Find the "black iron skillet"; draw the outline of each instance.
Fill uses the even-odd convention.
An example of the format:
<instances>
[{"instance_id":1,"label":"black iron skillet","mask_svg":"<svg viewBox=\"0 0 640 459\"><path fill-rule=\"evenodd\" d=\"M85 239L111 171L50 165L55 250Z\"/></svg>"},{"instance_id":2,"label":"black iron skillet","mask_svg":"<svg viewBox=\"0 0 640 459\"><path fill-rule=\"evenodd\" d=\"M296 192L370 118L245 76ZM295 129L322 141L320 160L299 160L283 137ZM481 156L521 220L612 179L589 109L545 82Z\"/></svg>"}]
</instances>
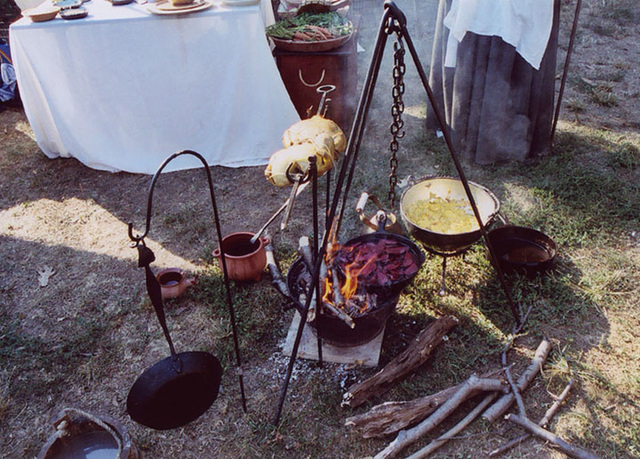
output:
<instances>
[{"instance_id":1,"label":"black iron skillet","mask_svg":"<svg viewBox=\"0 0 640 459\"><path fill-rule=\"evenodd\" d=\"M148 265L156 258L150 249L143 244L139 244L137 248L139 253L139 267L145 268L147 290L170 348L171 356L159 361L149 368L136 380L129 393L127 400L127 411L133 420L148 427L160 430L176 428L196 419L210 407L217 397L222 376L222 367L217 358L207 352L184 352L177 354L168 330L164 311L160 284Z\"/></svg>"},{"instance_id":2,"label":"black iron skillet","mask_svg":"<svg viewBox=\"0 0 640 459\"><path fill-rule=\"evenodd\" d=\"M195 152L186 150L175 154L166 159L155 174L150 188L148 198L146 231L141 235L133 236L132 224L129 224L129 236L138 250L139 256L138 266L145 268L146 287L165 336L170 348L171 356L156 363L141 374L132 386L127 399L127 411L133 420L145 426L160 430L176 428L195 420L207 410L217 398L222 375L222 367L217 358L206 352L199 351L176 353L166 322L160 284L149 266L155 259L153 252L146 246L144 239L149 232L153 191L157 178L166 165L177 156L188 154L195 156L203 162L208 180L214 212L214 217L220 246L222 238L209 167L203 157ZM222 252L221 258L233 333L238 369L241 364L235 319L224 252ZM246 412L246 405L242 375L239 370L239 377L243 408Z\"/></svg>"}]
</instances>

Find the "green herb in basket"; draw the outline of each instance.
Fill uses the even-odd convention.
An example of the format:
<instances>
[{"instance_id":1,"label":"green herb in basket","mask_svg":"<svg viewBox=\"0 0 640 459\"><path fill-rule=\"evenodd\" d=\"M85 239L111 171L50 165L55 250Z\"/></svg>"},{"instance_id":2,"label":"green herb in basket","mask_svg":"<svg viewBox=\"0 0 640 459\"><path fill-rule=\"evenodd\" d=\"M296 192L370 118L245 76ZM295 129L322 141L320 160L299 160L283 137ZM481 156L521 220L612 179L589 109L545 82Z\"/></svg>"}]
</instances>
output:
<instances>
[{"instance_id":1,"label":"green herb in basket","mask_svg":"<svg viewBox=\"0 0 640 459\"><path fill-rule=\"evenodd\" d=\"M304 13L288 18L279 21L265 28L265 32L268 36L288 40L302 40L306 41L331 39L347 35L353 32L353 24L342 14L335 12L329 12L325 13Z\"/></svg>"}]
</instances>

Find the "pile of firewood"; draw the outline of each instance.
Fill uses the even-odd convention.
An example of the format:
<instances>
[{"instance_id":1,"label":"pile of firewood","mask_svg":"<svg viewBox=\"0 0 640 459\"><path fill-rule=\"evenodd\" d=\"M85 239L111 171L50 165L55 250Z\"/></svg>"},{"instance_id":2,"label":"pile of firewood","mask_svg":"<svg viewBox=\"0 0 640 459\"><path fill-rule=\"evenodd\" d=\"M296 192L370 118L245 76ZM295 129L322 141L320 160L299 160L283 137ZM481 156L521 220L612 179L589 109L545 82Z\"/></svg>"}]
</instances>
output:
<instances>
[{"instance_id":1,"label":"pile of firewood","mask_svg":"<svg viewBox=\"0 0 640 459\"><path fill-rule=\"evenodd\" d=\"M382 437L396 434L396 438L382 451L376 455L375 459L396 457L404 450L430 432L444 421L465 402L481 394L486 394L477 405L460 421L448 431L409 457L413 459L426 457L455 436L480 416L489 422L503 418L524 428L527 433L490 453L490 457L496 456L519 444L530 436L536 436L552 444L568 456L578 458L596 458L593 454L575 447L545 428L571 390L572 380L540 421L536 423L528 419L521 395L540 372L551 350L551 343L544 338L540 343L530 364L517 380L511 376L511 367L507 361L508 352L512 345L514 333L502 351L502 367L479 376L473 375L463 383L415 400L403 402L388 402L375 406L368 412L347 418L344 425L358 430L365 438ZM372 377L351 387L343 396L342 406L356 408L372 397L381 395L391 389L395 383L412 373L428 360L432 352L442 341L444 336L459 323L455 317L448 316L439 319L423 330L403 353L398 356ZM518 414L505 414L515 401L518 408Z\"/></svg>"}]
</instances>

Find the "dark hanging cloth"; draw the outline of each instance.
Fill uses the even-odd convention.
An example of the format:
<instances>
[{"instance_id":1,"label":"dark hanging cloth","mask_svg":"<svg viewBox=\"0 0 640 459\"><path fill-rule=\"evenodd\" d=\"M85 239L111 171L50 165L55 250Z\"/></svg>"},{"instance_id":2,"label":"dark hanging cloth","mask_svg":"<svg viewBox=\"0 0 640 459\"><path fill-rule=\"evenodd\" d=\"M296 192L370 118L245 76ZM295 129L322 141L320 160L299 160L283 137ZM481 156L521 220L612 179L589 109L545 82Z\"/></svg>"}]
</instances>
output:
<instances>
[{"instance_id":1,"label":"dark hanging cloth","mask_svg":"<svg viewBox=\"0 0 640 459\"><path fill-rule=\"evenodd\" d=\"M444 67L444 60L449 31L442 23L451 5L451 0L440 0L431 63L429 79L440 113L444 115L452 137L457 156L481 164L490 164L502 161L521 160L548 153L550 149L550 136L554 112L554 100L560 0L554 1L554 14L550 38L538 71L516 52L515 48L496 36L483 36L468 32L458 46L456 68ZM430 104L427 102L427 129L440 129Z\"/></svg>"}]
</instances>

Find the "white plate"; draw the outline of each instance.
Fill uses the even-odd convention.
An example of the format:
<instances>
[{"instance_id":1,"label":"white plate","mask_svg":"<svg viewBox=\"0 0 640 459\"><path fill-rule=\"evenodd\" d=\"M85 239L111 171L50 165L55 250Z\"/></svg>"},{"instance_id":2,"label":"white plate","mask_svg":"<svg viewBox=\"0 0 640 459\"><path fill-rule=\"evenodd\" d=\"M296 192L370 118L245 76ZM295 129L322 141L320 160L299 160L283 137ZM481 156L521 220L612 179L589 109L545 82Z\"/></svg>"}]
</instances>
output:
<instances>
[{"instance_id":1,"label":"white plate","mask_svg":"<svg viewBox=\"0 0 640 459\"><path fill-rule=\"evenodd\" d=\"M213 6L213 2L209 0L204 0L198 3L195 7L193 4L186 5L182 5L174 7L169 3L164 3L160 5L164 8L160 9L157 5L152 3L147 6L147 10L153 14L162 15L168 15L185 14L205 10Z\"/></svg>"},{"instance_id":2,"label":"white plate","mask_svg":"<svg viewBox=\"0 0 640 459\"><path fill-rule=\"evenodd\" d=\"M156 9L162 11L173 11L186 10L196 8L202 6L205 2L205 0L196 0L191 3L187 4L177 5L174 6L170 1L157 2L154 4Z\"/></svg>"},{"instance_id":3,"label":"white plate","mask_svg":"<svg viewBox=\"0 0 640 459\"><path fill-rule=\"evenodd\" d=\"M253 5L257 4L261 1L259 0L222 0L222 4L229 6L242 6Z\"/></svg>"}]
</instances>

